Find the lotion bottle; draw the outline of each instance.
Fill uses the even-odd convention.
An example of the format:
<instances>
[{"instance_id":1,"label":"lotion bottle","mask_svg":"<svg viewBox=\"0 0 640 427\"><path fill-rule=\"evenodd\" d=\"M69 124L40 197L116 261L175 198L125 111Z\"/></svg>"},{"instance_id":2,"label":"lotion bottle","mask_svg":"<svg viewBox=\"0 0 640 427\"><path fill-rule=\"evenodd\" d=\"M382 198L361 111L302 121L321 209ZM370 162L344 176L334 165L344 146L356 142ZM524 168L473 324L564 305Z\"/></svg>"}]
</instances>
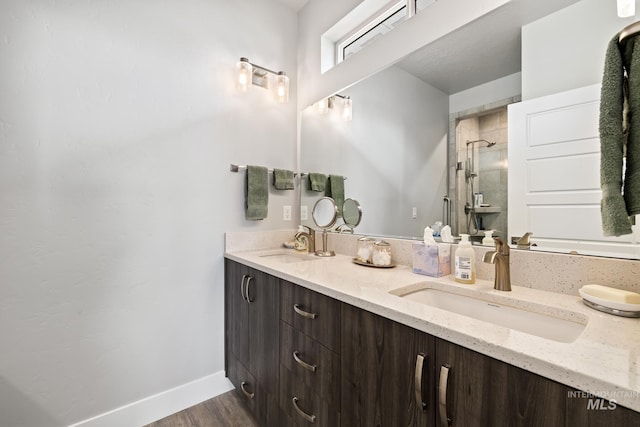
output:
<instances>
[{"instance_id":1,"label":"lotion bottle","mask_svg":"<svg viewBox=\"0 0 640 427\"><path fill-rule=\"evenodd\" d=\"M461 234L461 240L455 252L455 280L460 283L467 284L475 284L475 252L472 247L468 234Z\"/></svg>"}]
</instances>

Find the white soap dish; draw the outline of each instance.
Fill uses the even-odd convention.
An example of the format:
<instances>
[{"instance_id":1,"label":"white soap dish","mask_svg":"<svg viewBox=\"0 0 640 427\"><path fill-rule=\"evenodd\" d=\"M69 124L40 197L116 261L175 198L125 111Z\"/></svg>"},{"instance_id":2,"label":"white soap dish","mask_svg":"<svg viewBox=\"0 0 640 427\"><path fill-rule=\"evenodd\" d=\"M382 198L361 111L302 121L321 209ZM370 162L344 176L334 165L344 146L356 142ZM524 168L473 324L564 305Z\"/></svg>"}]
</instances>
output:
<instances>
[{"instance_id":1,"label":"white soap dish","mask_svg":"<svg viewBox=\"0 0 640 427\"><path fill-rule=\"evenodd\" d=\"M627 303L605 299L591 294L589 291L589 284L578 290L578 291L583 300L584 304L599 311L619 316L633 318L640 318L640 304Z\"/></svg>"}]
</instances>

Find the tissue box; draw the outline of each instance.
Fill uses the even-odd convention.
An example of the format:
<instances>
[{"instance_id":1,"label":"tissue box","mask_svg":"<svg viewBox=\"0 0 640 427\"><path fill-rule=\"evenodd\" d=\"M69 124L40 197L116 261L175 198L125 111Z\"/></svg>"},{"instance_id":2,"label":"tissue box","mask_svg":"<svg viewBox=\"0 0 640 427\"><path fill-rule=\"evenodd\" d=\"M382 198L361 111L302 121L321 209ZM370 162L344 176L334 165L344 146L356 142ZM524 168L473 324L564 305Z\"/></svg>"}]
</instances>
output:
<instances>
[{"instance_id":1,"label":"tissue box","mask_svg":"<svg viewBox=\"0 0 640 427\"><path fill-rule=\"evenodd\" d=\"M450 258L451 246L449 243L442 243L434 245L426 245L423 243L413 243L413 272L434 277L440 277L451 273L451 256Z\"/></svg>"}]
</instances>

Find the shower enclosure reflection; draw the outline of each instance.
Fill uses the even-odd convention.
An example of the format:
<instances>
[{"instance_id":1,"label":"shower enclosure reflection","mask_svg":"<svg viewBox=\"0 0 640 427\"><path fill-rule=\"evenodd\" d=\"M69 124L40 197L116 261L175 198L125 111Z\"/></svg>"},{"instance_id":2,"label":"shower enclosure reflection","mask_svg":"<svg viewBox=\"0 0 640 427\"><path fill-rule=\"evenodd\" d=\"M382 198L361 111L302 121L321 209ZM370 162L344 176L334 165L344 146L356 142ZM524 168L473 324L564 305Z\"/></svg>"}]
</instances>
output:
<instances>
[{"instance_id":1,"label":"shower enclosure reflection","mask_svg":"<svg viewBox=\"0 0 640 427\"><path fill-rule=\"evenodd\" d=\"M464 208L466 219L466 233L471 235L477 233L483 229L482 218L478 216L476 210L477 208L486 207L484 201L484 195L480 192L476 192L475 184L477 180L479 171L476 167L475 152L475 144L480 143L486 144L486 148L490 148L496 144L485 139L477 139L479 140L466 141L465 187L465 203Z\"/></svg>"},{"instance_id":2,"label":"shower enclosure reflection","mask_svg":"<svg viewBox=\"0 0 640 427\"><path fill-rule=\"evenodd\" d=\"M507 221L507 118L506 106L490 112L466 117L458 121L456 128L456 200L457 232L469 234L476 240L481 240L485 230L494 230L497 236L508 236Z\"/></svg>"}]
</instances>

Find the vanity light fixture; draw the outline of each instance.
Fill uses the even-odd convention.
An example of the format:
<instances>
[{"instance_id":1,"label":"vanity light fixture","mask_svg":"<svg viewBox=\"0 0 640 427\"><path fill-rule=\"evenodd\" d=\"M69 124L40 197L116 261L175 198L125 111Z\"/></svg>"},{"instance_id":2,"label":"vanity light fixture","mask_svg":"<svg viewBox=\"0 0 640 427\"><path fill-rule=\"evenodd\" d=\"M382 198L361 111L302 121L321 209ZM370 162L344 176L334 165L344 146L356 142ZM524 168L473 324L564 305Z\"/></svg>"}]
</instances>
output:
<instances>
[{"instance_id":1,"label":"vanity light fixture","mask_svg":"<svg viewBox=\"0 0 640 427\"><path fill-rule=\"evenodd\" d=\"M252 84L253 68L252 64L249 62L247 58L240 58L240 61L236 65L236 88L242 92L248 92L251 88Z\"/></svg>"},{"instance_id":2,"label":"vanity light fixture","mask_svg":"<svg viewBox=\"0 0 640 427\"><path fill-rule=\"evenodd\" d=\"M340 99L343 105L342 108L342 119L345 121L352 121L352 113L353 115L352 106L352 100L349 95L344 95L336 94L329 98L329 108L332 108L335 103L336 99Z\"/></svg>"},{"instance_id":3,"label":"vanity light fixture","mask_svg":"<svg viewBox=\"0 0 640 427\"><path fill-rule=\"evenodd\" d=\"M622 18L626 17L630 17L635 15L635 0L617 0L617 8L618 16Z\"/></svg>"},{"instance_id":4,"label":"vanity light fixture","mask_svg":"<svg viewBox=\"0 0 640 427\"><path fill-rule=\"evenodd\" d=\"M344 121L352 121L352 100L349 95L345 95L336 94L326 98L325 98L315 103L314 105L319 114L323 114L327 113L329 109L333 109L336 108L336 102L340 101L342 104L342 112L341 116Z\"/></svg>"},{"instance_id":5,"label":"vanity light fixture","mask_svg":"<svg viewBox=\"0 0 640 427\"><path fill-rule=\"evenodd\" d=\"M289 78L284 71L277 72L266 68L256 64L252 64L246 57L241 57L239 62L236 65L236 88L243 92L248 92L253 85L259 86L269 90L271 86L270 80L273 80L273 91L276 101L280 103L288 103L289 99Z\"/></svg>"},{"instance_id":6,"label":"vanity light fixture","mask_svg":"<svg viewBox=\"0 0 640 427\"><path fill-rule=\"evenodd\" d=\"M275 78L276 83L275 92L276 100L280 103L288 103L289 99L289 79L283 71L279 71Z\"/></svg>"},{"instance_id":7,"label":"vanity light fixture","mask_svg":"<svg viewBox=\"0 0 640 427\"><path fill-rule=\"evenodd\" d=\"M342 117L344 121L352 121L352 101L350 97L349 96L345 96L343 100L343 108Z\"/></svg>"},{"instance_id":8,"label":"vanity light fixture","mask_svg":"<svg viewBox=\"0 0 640 427\"><path fill-rule=\"evenodd\" d=\"M328 112L329 108L329 98L324 98L314 104L315 107L318 113L322 114L326 114Z\"/></svg>"}]
</instances>

